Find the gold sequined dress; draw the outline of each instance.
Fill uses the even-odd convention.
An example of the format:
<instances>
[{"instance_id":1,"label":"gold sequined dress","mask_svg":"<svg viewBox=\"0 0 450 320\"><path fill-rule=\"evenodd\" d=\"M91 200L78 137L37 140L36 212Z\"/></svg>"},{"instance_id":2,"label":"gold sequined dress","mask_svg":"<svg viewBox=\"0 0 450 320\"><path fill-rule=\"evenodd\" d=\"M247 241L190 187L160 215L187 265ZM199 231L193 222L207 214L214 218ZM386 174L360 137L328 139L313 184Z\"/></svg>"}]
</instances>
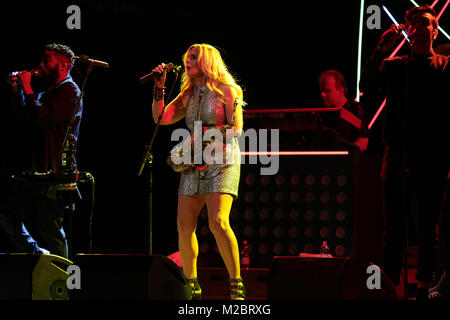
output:
<instances>
[{"instance_id":1,"label":"gold sequined dress","mask_svg":"<svg viewBox=\"0 0 450 320\"><path fill-rule=\"evenodd\" d=\"M200 195L204 195L212 193L227 193L237 198L240 175L240 153L238 141L235 136L228 142L226 147L228 152L232 152L230 159L232 159L231 163L219 164L212 163L204 171L194 170L182 173L179 186L178 194L191 196ZM217 126L228 125L227 120L225 107L224 103L205 86L195 88L186 108L185 123L192 133L194 129L194 121L201 121L203 126L212 127Z\"/></svg>"}]
</instances>

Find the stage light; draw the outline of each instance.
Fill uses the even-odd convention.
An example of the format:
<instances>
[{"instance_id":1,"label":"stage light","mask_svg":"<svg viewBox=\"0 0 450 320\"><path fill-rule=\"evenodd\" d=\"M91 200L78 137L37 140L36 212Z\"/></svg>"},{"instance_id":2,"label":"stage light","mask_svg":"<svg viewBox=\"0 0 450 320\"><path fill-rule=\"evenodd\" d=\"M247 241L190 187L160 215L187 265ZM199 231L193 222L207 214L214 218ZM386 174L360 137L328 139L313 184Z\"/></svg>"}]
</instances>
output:
<instances>
[{"instance_id":1,"label":"stage light","mask_svg":"<svg viewBox=\"0 0 450 320\"><path fill-rule=\"evenodd\" d=\"M260 202L266 204L270 202L271 202L271 198L270 193L269 191L263 191L260 196Z\"/></svg>"},{"instance_id":2,"label":"stage light","mask_svg":"<svg viewBox=\"0 0 450 320\"><path fill-rule=\"evenodd\" d=\"M263 186L267 186L271 184L271 176L265 175L266 176L261 176L260 181Z\"/></svg>"},{"instance_id":3,"label":"stage light","mask_svg":"<svg viewBox=\"0 0 450 320\"><path fill-rule=\"evenodd\" d=\"M259 212L259 217L261 221L268 220L270 217L270 213L268 209L266 208L262 208Z\"/></svg>"},{"instance_id":4,"label":"stage light","mask_svg":"<svg viewBox=\"0 0 450 320\"><path fill-rule=\"evenodd\" d=\"M341 204L346 201L346 199L347 197L345 192L339 192L336 197L336 201Z\"/></svg>"},{"instance_id":5,"label":"stage light","mask_svg":"<svg viewBox=\"0 0 450 320\"><path fill-rule=\"evenodd\" d=\"M264 225L260 227L258 232L259 236L263 238L267 237L270 233L270 231L268 227Z\"/></svg>"},{"instance_id":6,"label":"stage light","mask_svg":"<svg viewBox=\"0 0 450 320\"><path fill-rule=\"evenodd\" d=\"M230 214L230 219L233 221L238 220L240 215L240 213L238 209L234 207L234 208L231 209Z\"/></svg>"},{"instance_id":7,"label":"stage light","mask_svg":"<svg viewBox=\"0 0 450 320\"><path fill-rule=\"evenodd\" d=\"M314 192L308 191L310 192L307 192L305 196L305 200L307 203L311 203L315 200L315 196Z\"/></svg>"},{"instance_id":8,"label":"stage light","mask_svg":"<svg viewBox=\"0 0 450 320\"><path fill-rule=\"evenodd\" d=\"M244 227L244 231L243 233L246 239L250 238L254 236L254 230L253 226L249 225L248 225Z\"/></svg>"},{"instance_id":9,"label":"stage light","mask_svg":"<svg viewBox=\"0 0 450 320\"><path fill-rule=\"evenodd\" d=\"M300 214L298 210L295 209L291 209L289 213L289 219L293 222L298 221L299 219Z\"/></svg>"},{"instance_id":10,"label":"stage light","mask_svg":"<svg viewBox=\"0 0 450 320\"><path fill-rule=\"evenodd\" d=\"M449 4L450 2L450 0L447 0L446 2L437 16L438 21ZM445 31L439 24L438 29L442 35L443 34L446 38L450 40L450 35L448 35L446 31ZM433 9L439 0L435 0L432 5L430 5ZM412 2L416 7L420 7L419 6L414 0L410 0L411 4Z\"/></svg>"},{"instance_id":11,"label":"stage light","mask_svg":"<svg viewBox=\"0 0 450 320\"><path fill-rule=\"evenodd\" d=\"M339 187L344 187L347 182L347 177L345 175L341 174L339 176L338 174L338 178L337 176L336 182Z\"/></svg>"},{"instance_id":12,"label":"stage light","mask_svg":"<svg viewBox=\"0 0 450 320\"><path fill-rule=\"evenodd\" d=\"M364 0L361 0L360 8L359 25L358 42L357 67L356 92L356 96L355 100L359 103L361 94L360 92L359 85L361 77L362 63L362 48L364 17L364 8L365 10Z\"/></svg>"},{"instance_id":13,"label":"stage light","mask_svg":"<svg viewBox=\"0 0 450 320\"><path fill-rule=\"evenodd\" d=\"M323 240L327 240L333 253L337 245L342 245L347 248L346 252L351 252L352 244L351 226L353 200L352 191L353 185L352 170L352 160L341 155L327 156L304 156L282 155L280 159L280 171L275 175L266 177L260 175L259 165L245 165L241 167L242 180L239 188L240 195L233 203L233 220L230 216L230 223L237 236L239 243L244 240L253 245L255 249L251 256L251 267L269 267L274 255L297 255L302 252L311 253L318 253ZM207 220L200 220L197 234L200 242L207 242L211 245L208 252L209 266L221 266L220 256L214 256L213 246L216 242L210 233L206 238L204 229L201 228L201 224L207 224ZM205 266L206 260L201 259L201 263Z\"/></svg>"},{"instance_id":14,"label":"stage light","mask_svg":"<svg viewBox=\"0 0 450 320\"><path fill-rule=\"evenodd\" d=\"M200 235L204 237L208 236L210 232L210 230L208 226L209 225L203 225L202 227L201 225L200 231Z\"/></svg>"},{"instance_id":15,"label":"stage light","mask_svg":"<svg viewBox=\"0 0 450 320\"><path fill-rule=\"evenodd\" d=\"M294 191L290 193L290 201L291 203L295 203L299 201L300 197L300 193L296 191Z\"/></svg>"},{"instance_id":16,"label":"stage light","mask_svg":"<svg viewBox=\"0 0 450 320\"><path fill-rule=\"evenodd\" d=\"M329 175L327 174L326 174L322 176L321 181L321 182L323 186L327 186L331 183L331 179Z\"/></svg>"},{"instance_id":17,"label":"stage light","mask_svg":"<svg viewBox=\"0 0 450 320\"><path fill-rule=\"evenodd\" d=\"M293 239L297 238L299 234L299 230L298 228L294 226L289 229L289 237Z\"/></svg>"},{"instance_id":18,"label":"stage light","mask_svg":"<svg viewBox=\"0 0 450 320\"><path fill-rule=\"evenodd\" d=\"M273 248L273 253L278 256L282 254L283 253L283 249L284 249L282 244L280 243L276 243Z\"/></svg>"},{"instance_id":19,"label":"stage light","mask_svg":"<svg viewBox=\"0 0 450 320\"><path fill-rule=\"evenodd\" d=\"M207 220L208 218L208 214L206 208L203 208L200 213L200 218L204 220Z\"/></svg>"},{"instance_id":20,"label":"stage light","mask_svg":"<svg viewBox=\"0 0 450 320\"><path fill-rule=\"evenodd\" d=\"M275 180L276 185L279 186L284 185L286 181L286 177L285 179L284 175L278 175Z\"/></svg>"},{"instance_id":21,"label":"stage light","mask_svg":"<svg viewBox=\"0 0 450 320\"><path fill-rule=\"evenodd\" d=\"M255 213L253 209L251 208L247 208L244 213L245 220L249 221L253 219L255 217Z\"/></svg>"},{"instance_id":22,"label":"stage light","mask_svg":"<svg viewBox=\"0 0 450 320\"><path fill-rule=\"evenodd\" d=\"M393 22L397 27L399 25L395 18L392 15L387 8L383 5L382 6L383 10L386 12L389 17ZM410 41L405 31L403 30L402 29L402 33L405 38L409 43Z\"/></svg>"},{"instance_id":23,"label":"stage light","mask_svg":"<svg viewBox=\"0 0 450 320\"><path fill-rule=\"evenodd\" d=\"M306 221L313 221L314 219L315 213L314 215L314 210L310 209L307 209L304 214L304 217Z\"/></svg>"},{"instance_id":24,"label":"stage light","mask_svg":"<svg viewBox=\"0 0 450 320\"><path fill-rule=\"evenodd\" d=\"M205 242L202 242L199 249L202 254L207 254L209 252L210 248L210 247L209 243Z\"/></svg>"},{"instance_id":25,"label":"stage light","mask_svg":"<svg viewBox=\"0 0 450 320\"><path fill-rule=\"evenodd\" d=\"M337 211L336 216L336 220L340 222L341 222L345 221L346 217L346 214L345 210L340 209L342 210Z\"/></svg>"},{"instance_id":26,"label":"stage light","mask_svg":"<svg viewBox=\"0 0 450 320\"><path fill-rule=\"evenodd\" d=\"M297 244L293 243L289 245L289 250L288 248L289 255L294 256L295 256L299 254L299 246Z\"/></svg>"},{"instance_id":27,"label":"stage light","mask_svg":"<svg viewBox=\"0 0 450 320\"><path fill-rule=\"evenodd\" d=\"M320 219L324 222L326 222L330 220L331 215L329 211L330 210L324 209L323 208L320 212Z\"/></svg>"},{"instance_id":28,"label":"stage light","mask_svg":"<svg viewBox=\"0 0 450 320\"><path fill-rule=\"evenodd\" d=\"M275 237L275 238L279 238L283 237L284 233L284 229L280 226L276 226L274 229L273 233Z\"/></svg>"},{"instance_id":29,"label":"stage light","mask_svg":"<svg viewBox=\"0 0 450 320\"><path fill-rule=\"evenodd\" d=\"M250 186L254 186L256 182L256 178L255 175L251 174L250 174L246 176L245 180L247 185Z\"/></svg>"},{"instance_id":30,"label":"stage light","mask_svg":"<svg viewBox=\"0 0 450 320\"><path fill-rule=\"evenodd\" d=\"M326 191L322 193L321 193L320 197L320 201L325 204L326 203L329 201L330 201L331 197L330 193Z\"/></svg>"},{"instance_id":31,"label":"stage light","mask_svg":"<svg viewBox=\"0 0 450 320\"><path fill-rule=\"evenodd\" d=\"M314 185L316 180L314 176L314 175L309 174L306 178L306 180L305 181L308 186L310 186Z\"/></svg>"},{"instance_id":32,"label":"stage light","mask_svg":"<svg viewBox=\"0 0 450 320\"><path fill-rule=\"evenodd\" d=\"M321 238L323 239L327 239L329 237L330 233L329 227L325 226L321 228L319 232Z\"/></svg>"},{"instance_id":33,"label":"stage light","mask_svg":"<svg viewBox=\"0 0 450 320\"><path fill-rule=\"evenodd\" d=\"M311 226L307 226L304 230L304 234L305 238L313 238L314 234L314 228Z\"/></svg>"},{"instance_id":34,"label":"stage light","mask_svg":"<svg viewBox=\"0 0 450 320\"><path fill-rule=\"evenodd\" d=\"M371 120L368 126L369 131L370 130L377 119L382 110L383 110L386 103L386 97L378 109L374 116Z\"/></svg>"},{"instance_id":35,"label":"stage light","mask_svg":"<svg viewBox=\"0 0 450 320\"><path fill-rule=\"evenodd\" d=\"M336 238L341 239L345 238L346 232L345 228L341 227L338 227L335 232Z\"/></svg>"},{"instance_id":36,"label":"stage light","mask_svg":"<svg viewBox=\"0 0 450 320\"><path fill-rule=\"evenodd\" d=\"M339 257L345 256L346 252L346 248L342 245L337 245L335 248L335 255Z\"/></svg>"},{"instance_id":37,"label":"stage light","mask_svg":"<svg viewBox=\"0 0 450 320\"><path fill-rule=\"evenodd\" d=\"M283 192L280 191L275 194L275 202L277 203L281 203L285 202L286 198L286 196L284 192Z\"/></svg>"},{"instance_id":38,"label":"stage light","mask_svg":"<svg viewBox=\"0 0 450 320\"><path fill-rule=\"evenodd\" d=\"M279 208L277 208L274 212L274 218L275 220L280 221L284 218L284 213L283 209Z\"/></svg>"},{"instance_id":39,"label":"stage light","mask_svg":"<svg viewBox=\"0 0 450 320\"><path fill-rule=\"evenodd\" d=\"M349 155L349 151L241 151L241 155L244 156L252 156L250 155L257 156L263 155L268 156L347 156Z\"/></svg>"},{"instance_id":40,"label":"stage light","mask_svg":"<svg viewBox=\"0 0 450 320\"><path fill-rule=\"evenodd\" d=\"M263 243L258 246L258 251L260 255L267 255L269 251L269 248L267 244L265 243Z\"/></svg>"},{"instance_id":41,"label":"stage light","mask_svg":"<svg viewBox=\"0 0 450 320\"><path fill-rule=\"evenodd\" d=\"M446 2L439 13L438 12L437 19L439 20L441 17L443 13L446 9L450 2L450 0L447 0ZM441 31L443 31L442 29Z\"/></svg>"},{"instance_id":42,"label":"stage light","mask_svg":"<svg viewBox=\"0 0 450 320\"><path fill-rule=\"evenodd\" d=\"M311 244L306 244L303 249L303 252L308 253L313 253L314 251L314 246Z\"/></svg>"},{"instance_id":43,"label":"stage light","mask_svg":"<svg viewBox=\"0 0 450 320\"><path fill-rule=\"evenodd\" d=\"M245 198L245 202L249 203L253 203L255 200L255 193L252 191L248 191L247 193L246 191Z\"/></svg>"},{"instance_id":44,"label":"stage light","mask_svg":"<svg viewBox=\"0 0 450 320\"><path fill-rule=\"evenodd\" d=\"M293 175L290 180L290 182L292 186L296 186L300 184L301 180L299 176L297 175Z\"/></svg>"}]
</instances>

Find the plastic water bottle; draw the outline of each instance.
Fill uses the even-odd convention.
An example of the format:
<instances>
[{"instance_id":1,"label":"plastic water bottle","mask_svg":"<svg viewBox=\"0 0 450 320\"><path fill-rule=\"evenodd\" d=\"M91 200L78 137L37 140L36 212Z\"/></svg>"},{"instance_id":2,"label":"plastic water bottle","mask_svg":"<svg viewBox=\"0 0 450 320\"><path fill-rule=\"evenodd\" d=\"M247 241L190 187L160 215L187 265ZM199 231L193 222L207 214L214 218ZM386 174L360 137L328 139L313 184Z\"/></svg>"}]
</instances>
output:
<instances>
[{"instance_id":1,"label":"plastic water bottle","mask_svg":"<svg viewBox=\"0 0 450 320\"><path fill-rule=\"evenodd\" d=\"M327 241L323 241L323 242L320 248L320 256L323 257L329 257L330 251L330 249L327 244Z\"/></svg>"},{"instance_id":2,"label":"plastic water bottle","mask_svg":"<svg viewBox=\"0 0 450 320\"><path fill-rule=\"evenodd\" d=\"M240 263L242 268L248 269L250 264L250 259L248 249L248 244L247 240L244 240L243 243L241 253Z\"/></svg>"}]
</instances>

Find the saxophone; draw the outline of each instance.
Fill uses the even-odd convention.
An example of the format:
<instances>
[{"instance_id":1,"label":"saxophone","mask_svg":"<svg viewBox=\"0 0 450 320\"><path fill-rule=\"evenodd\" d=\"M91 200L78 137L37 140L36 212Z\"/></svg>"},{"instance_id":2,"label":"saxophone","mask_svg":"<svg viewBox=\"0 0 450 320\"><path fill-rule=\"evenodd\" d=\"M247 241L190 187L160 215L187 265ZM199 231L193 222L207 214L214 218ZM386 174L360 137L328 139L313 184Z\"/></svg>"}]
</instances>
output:
<instances>
[{"instance_id":1,"label":"saxophone","mask_svg":"<svg viewBox=\"0 0 450 320\"><path fill-rule=\"evenodd\" d=\"M214 136L208 141L202 141L202 146L201 150L194 150L197 148L190 147L190 162L173 163L173 157L178 158L183 158L185 153L183 144L178 144L170 151L166 162L175 172L182 173L187 173L192 172L196 170L201 171L206 170L209 166L209 164L204 162L203 156L203 152L207 146L216 141ZM223 151L226 147L226 136L227 130L232 128L229 126L222 126L220 127L214 127L214 129L219 130L222 135L223 147ZM198 164L194 164L194 160L200 151L201 153L200 157L202 160L202 162ZM204 131L211 129L211 127L203 127ZM224 151L224 159L226 154ZM192 138L191 141L191 145L192 147Z\"/></svg>"}]
</instances>

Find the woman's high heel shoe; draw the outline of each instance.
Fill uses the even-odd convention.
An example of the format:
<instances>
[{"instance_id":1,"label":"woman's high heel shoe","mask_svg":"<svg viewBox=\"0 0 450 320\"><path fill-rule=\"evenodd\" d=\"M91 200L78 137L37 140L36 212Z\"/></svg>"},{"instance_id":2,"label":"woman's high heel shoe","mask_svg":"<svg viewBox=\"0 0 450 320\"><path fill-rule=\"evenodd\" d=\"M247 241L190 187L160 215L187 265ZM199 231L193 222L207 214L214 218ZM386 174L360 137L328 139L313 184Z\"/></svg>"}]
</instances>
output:
<instances>
[{"instance_id":1,"label":"woman's high heel shoe","mask_svg":"<svg viewBox=\"0 0 450 320\"><path fill-rule=\"evenodd\" d=\"M235 279L230 279L230 296L231 300L245 300L246 298L246 293L242 278L239 278Z\"/></svg>"},{"instance_id":2,"label":"woman's high heel shoe","mask_svg":"<svg viewBox=\"0 0 450 320\"><path fill-rule=\"evenodd\" d=\"M200 285L198 281L198 278L193 278L191 279L187 279L192 289L192 296L191 300L201 300L202 298L202 291Z\"/></svg>"}]
</instances>

